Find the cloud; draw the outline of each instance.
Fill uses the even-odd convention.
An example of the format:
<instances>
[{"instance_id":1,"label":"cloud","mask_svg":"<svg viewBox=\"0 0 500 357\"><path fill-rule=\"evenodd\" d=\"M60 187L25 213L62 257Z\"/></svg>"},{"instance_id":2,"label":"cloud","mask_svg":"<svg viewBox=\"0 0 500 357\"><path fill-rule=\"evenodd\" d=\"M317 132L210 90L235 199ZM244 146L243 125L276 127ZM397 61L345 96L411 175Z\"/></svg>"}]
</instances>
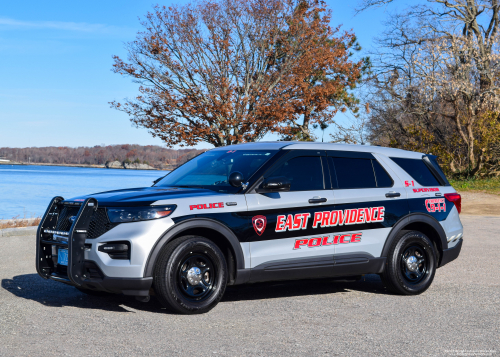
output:
<instances>
[{"instance_id":1,"label":"cloud","mask_svg":"<svg viewBox=\"0 0 500 357\"><path fill-rule=\"evenodd\" d=\"M93 24L82 22L71 22L49 21L23 21L7 18L0 18L0 28L5 27L30 30L31 29L48 29L68 31L92 33L114 33L129 29L124 29L114 26L103 24Z\"/></svg>"}]
</instances>

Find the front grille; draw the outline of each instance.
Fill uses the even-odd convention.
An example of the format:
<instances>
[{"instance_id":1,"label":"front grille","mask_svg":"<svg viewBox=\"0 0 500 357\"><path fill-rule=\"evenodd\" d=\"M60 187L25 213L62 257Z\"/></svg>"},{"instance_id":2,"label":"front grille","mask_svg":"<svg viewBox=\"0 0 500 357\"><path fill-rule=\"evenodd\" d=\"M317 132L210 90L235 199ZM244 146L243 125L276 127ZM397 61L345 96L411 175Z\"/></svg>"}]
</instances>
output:
<instances>
[{"instance_id":1,"label":"front grille","mask_svg":"<svg viewBox=\"0 0 500 357\"><path fill-rule=\"evenodd\" d=\"M102 235L119 224L120 223L111 223L108 218L106 211L106 208L98 208L91 217L87 231L87 238L91 239L100 237ZM63 205L60 210L55 230L58 231L68 232L70 229L73 222L71 222L70 217L77 216L80 208L79 206L69 206Z\"/></svg>"},{"instance_id":2,"label":"front grille","mask_svg":"<svg viewBox=\"0 0 500 357\"><path fill-rule=\"evenodd\" d=\"M63 206L59 215L56 228L57 231L64 231L66 232L70 230L72 223L70 220L71 217L77 215L79 211L80 207Z\"/></svg>"},{"instance_id":3,"label":"front grille","mask_svg":"<svg viewBox=\"0 0 500 357\"><path fill-rule=\"evenodd\" d=\"M97 238L107 232L111 229L118 225L120 223L111 223L108 218L105 208L98 208L94 213L91 218L87 232L87 238Z\"/></svg>"}]
</instances>

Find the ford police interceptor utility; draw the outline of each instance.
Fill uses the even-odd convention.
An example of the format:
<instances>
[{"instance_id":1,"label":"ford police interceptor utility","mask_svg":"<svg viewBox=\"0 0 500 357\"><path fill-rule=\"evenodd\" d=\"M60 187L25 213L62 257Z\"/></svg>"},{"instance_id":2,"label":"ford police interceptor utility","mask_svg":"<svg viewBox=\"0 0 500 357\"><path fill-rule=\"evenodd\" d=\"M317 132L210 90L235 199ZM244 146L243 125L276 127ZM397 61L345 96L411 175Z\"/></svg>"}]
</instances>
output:
<instances>
[{"instance_id":1,"label":"ford police interceptor utility","mask_svg":"<svg viewBox=\"0 0 500 357\"><path fill-rule=\"evenodd\" d=\"M160 302L174 312L189 314L207 312L219 302L227 285L280 280L337 277L358 277L364 274L379 274L387 288L394 293L410 295L423 293L432 283L436 269L457 258L462 245L463 228L459 218L461 198L451 186L432 155L382 147L304 142L264 142L243 144L214 149L201 154L155 182L154 186L104 192L70 199L53 198L38 228L36 268L41 277L72 285L87 293L123 293L147 302L152 288Z\"/></svg>"}]
</instances>

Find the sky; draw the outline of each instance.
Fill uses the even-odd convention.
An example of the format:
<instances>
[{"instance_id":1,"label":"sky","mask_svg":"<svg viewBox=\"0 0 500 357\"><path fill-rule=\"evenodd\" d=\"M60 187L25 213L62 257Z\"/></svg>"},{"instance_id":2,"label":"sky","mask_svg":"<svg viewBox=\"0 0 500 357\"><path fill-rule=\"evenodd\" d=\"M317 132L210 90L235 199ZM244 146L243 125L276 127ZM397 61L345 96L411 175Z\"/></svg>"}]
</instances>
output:
<instances>
[{"instance_id":1,"label":"sky","mask_svg":"<svg viewBox=\"0 0 500 357\"><path fill-rule=\"evenodd\" d=\"M139 87L128 78L111 72L114 54L126 59L124 43L133 40L140 29L140 20L157 2L139 0L59 1L24 0L4 2L0 8L0 147L86 146L124 144L165 145L160 139L155 138L145 129L134 127L126 114L111 108L108 103L114 100L121 101L126 98L135 98ZM388 9L376 9L354 16L355 0L330 0L326 3L333 11L332 25L354 30L364 50L372 48L373 39L383 31L382 22ZM158 3L163 6L183 2L167 0ZM196 148L210 148L210 144L198 144ZM265 140L277 140L276 136L268 135ZM328 137L328 129L325 134L325 142Z\"/></svg>"}]
</instances>

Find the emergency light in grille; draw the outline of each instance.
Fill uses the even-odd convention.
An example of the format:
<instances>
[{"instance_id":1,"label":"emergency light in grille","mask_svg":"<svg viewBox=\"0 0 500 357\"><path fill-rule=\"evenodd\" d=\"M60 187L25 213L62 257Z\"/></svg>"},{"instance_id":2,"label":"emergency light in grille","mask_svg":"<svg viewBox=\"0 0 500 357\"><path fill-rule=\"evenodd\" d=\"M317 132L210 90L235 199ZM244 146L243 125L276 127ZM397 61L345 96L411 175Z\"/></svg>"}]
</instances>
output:
<instances>
[{"instance_id":1,"label":"emergency light in grille","mask_svg":"<svg viewBox=\"0 0 500 357\"><path fill-rule=\"evenodd\" d=\"M120 223L111 223L108 218L105 208L98 208L94 213L89 224L87 232L87 238L91 239L100 237L102 235L118 225Z\"/></svg>"}]
</instances>

